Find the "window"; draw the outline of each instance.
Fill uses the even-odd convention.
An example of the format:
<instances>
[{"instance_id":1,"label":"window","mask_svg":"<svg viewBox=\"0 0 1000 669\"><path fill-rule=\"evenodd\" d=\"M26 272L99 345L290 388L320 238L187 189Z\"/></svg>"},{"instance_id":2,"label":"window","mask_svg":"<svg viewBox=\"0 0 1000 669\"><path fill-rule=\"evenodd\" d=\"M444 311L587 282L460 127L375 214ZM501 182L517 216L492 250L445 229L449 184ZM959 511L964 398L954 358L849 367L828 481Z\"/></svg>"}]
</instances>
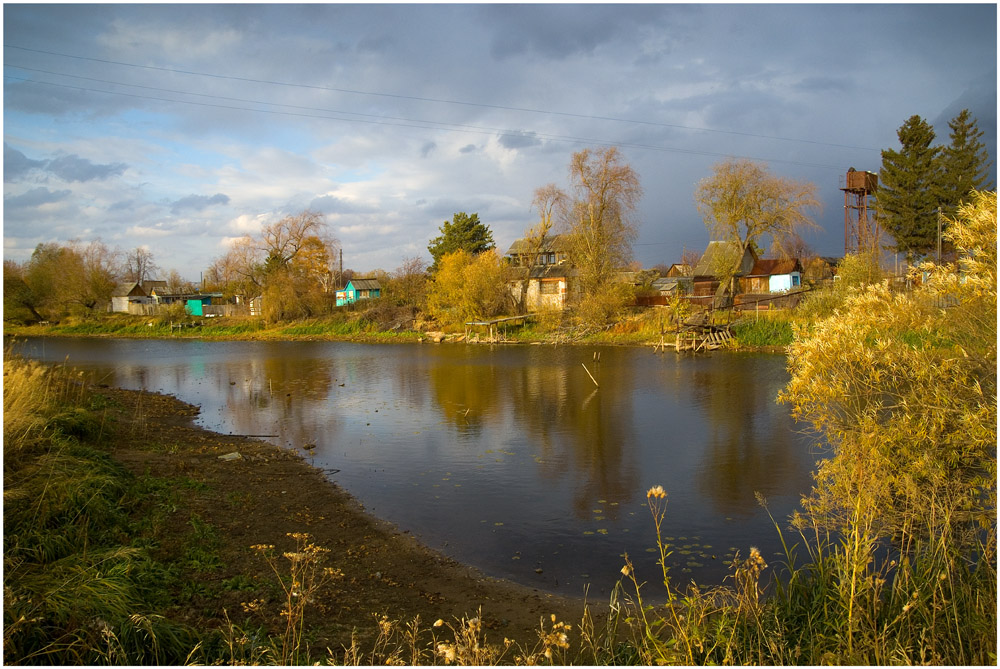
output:
<instances>
[{"instance_id":1,"label":"window","mask_svg":"<svg viewBox=\"0 0 1000 669\"><path fill-rule=\"evenodd\" d=\"M539 295L559 295L560 281L556 280L551 280L549 281L541 281L539 287Z\"/></svg>"}]
</instances>

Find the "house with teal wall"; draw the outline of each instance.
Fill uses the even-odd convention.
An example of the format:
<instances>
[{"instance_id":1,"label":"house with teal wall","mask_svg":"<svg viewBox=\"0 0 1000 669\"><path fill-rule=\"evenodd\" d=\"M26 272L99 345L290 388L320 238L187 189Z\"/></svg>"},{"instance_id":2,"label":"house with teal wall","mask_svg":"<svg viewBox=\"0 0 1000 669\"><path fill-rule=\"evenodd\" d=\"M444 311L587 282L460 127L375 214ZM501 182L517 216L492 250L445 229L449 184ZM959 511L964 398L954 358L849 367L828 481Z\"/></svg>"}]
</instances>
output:
<instances>
[{"instance_id":1,"label":"house with teal wall","mask_svg":"<svg viewBox=\"0 0 1000 669\"><path fill-rule=\"evenodd\" d=\"M381 287L377 279L371 278L366 279L351 279L347 284L343 290L336 291L336 306L342 306L354 303L360 300L375 298L380 296Z\"/></svg>"}]
</instances>

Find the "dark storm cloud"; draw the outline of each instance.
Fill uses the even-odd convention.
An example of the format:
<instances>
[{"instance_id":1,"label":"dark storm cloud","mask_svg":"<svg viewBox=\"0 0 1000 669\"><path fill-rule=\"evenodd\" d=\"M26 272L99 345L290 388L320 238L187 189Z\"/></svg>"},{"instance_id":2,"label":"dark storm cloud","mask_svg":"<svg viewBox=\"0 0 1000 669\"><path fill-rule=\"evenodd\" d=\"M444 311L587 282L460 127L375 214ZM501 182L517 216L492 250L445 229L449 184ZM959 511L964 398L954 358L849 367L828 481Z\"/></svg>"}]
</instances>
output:
<instances>
[{"instance_id":1,"label":"dark storm cloud","mask_svg":"<svg viewBox=\"0 0 1000 669\"><path fill-rule=\"evenodd\" d=\"M473 153L477 151L477 147L473 144L469 144L464 146L459 149L459 153L465 154Z\"/></svg>"},{"instance_id":2,"label":"dark storm cloud","mask_svg":"<svg viewBox=\"0 0 1000 669\"><path fill-rule=\"evenodd\" d=\"M502 59L531 52L553 59L565 59L573 56L593 53L598 47L617 40L622 34L634 31L637 25L660 19L663 9L655 6L638 5L491 5L483 8L493 33L489 51L495 58Z\"/></svg>"},{"instance_id":3,"label":"dark storm cloud","mask_svg":"<svg viewBox=\"0 0 1000 669\"><path fill-rule=\"evenodd\" d=\"M21 152L11 147L4 141L3 149L4 181L9 183L18 181L28 172L34 169L39 169L45 166L45 161L29 159Z\"/></svg>"},{"instance_id":4,"label":"dark storm cloud","mask_svg":"<svg viewBox=\"0 0 1000 669\"><path fill-rule=\"evenodd\" d=\"M103 180L115 176L123 175L128 166L123 163L99 164L75 155L65 155L48 161L45 169L66 181L75 182L85 182L95 180Z\"/></svg>"},{"instance_id":5,"label":"dark storm cloud","mask_svg":"<svg viewBox=\"0 0 1000 669\"><path fill-rule=\"evenodd\" d=\"M171 203L171 209L172 213L177 214L184 210L201 211L213 205L224 205L230 203L230 198L226 195L222 193L218 193L212 196L199 195L193 194L179 199Z\"/></svg>"}]
</instances>

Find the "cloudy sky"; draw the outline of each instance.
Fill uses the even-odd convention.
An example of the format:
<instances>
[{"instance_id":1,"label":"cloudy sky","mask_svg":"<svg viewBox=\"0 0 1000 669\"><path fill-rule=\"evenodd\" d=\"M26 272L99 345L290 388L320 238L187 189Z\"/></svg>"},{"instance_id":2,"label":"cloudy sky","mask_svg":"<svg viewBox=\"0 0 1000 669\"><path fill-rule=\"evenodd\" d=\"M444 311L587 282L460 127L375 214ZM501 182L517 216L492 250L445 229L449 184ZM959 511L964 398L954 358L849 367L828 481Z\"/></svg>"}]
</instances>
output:
<instances>
[{"instance_id":1,"label":"cloudy sky","mask_svg":"<svg viewBox=\"0 0 1000 669\"><path fill-rule=\"evenodd\" d=\"M878 171L881 148L898 148L896 130L914 113L934 124L940 143L948 140L947 121L965 107L971 110L996 153L997 16L995 4L944 5L562 4L53 5L3 4L4 60L4 259L26 260L37 243L100 239L114 248L149 247L159 266L193 280L238 237L307 207L322 213L344 250L344 266L360 271L397 268L407 257L424 256L441 223L458 211L477 212L503 251L537 218L531 204L534 189L551 182L566 186L569 156L582 148L618 145L644 185L636 256L645 266L679 261L683 249L702 251L710 239L691 197L697 183L729 155L765 160L775 174L815 182L825 204L818 221L824 230L806 238L824 256L843 253L843 175L849 167Z\"/></svg>"}]
</instances>

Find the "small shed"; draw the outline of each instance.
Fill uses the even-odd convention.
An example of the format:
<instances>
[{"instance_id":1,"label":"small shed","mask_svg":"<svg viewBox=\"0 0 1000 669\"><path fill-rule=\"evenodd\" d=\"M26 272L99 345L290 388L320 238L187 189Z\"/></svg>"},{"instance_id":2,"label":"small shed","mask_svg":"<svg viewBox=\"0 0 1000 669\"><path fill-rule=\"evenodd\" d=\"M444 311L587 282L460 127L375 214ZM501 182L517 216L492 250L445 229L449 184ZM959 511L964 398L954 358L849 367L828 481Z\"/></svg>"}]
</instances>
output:
<instances>
[{"instance_id":1,"label":"small shed","mask_svg":"<svg viewBox=\"0 0 1000 669\"><path fill-rule=\"evenodd\" d=\"M139 283L133 282L119 284L116 288L112 296L112 312L129 313L129 303L143 303L148 302L147 294Z\"/></svg>"},{"instance_id":2,"label":"small shed","mask_svg":"<svg viewBox=\"0 0 1000 669\"><path fill-rule=\"evenodd\" d=\"M760 259L755 262L753 267L747 275L741 279L742 292L754 294L774 293L785 292L801 286L801 275L802 269L800 261L796 258L788 259Z\"/></svg>"},{"instance_id":3,"label":"small shed","mask_svg":"<svg viewBox=\"0 0 1000 669\"><path fill-rule=\"evenodd\" d=\"M376 298L380 296L381 287L377 279L373 278L365 278L361 279L351 279L347 284L343 290L336 291L336 306L342 306L354 303L360 300Z\"/></svg>"},{"instance_id":4,"label":"small shed","mask_svg":"<svg viewBox=\"0 0 1000 669\"><path fill-rule=\"evenodd\" d=\"M659 295L664 296L681 295L691 293L693 286L693 281L691 276L674 275L655 279L652 283L652 289Z\"/></svg>"}]
</instances>

